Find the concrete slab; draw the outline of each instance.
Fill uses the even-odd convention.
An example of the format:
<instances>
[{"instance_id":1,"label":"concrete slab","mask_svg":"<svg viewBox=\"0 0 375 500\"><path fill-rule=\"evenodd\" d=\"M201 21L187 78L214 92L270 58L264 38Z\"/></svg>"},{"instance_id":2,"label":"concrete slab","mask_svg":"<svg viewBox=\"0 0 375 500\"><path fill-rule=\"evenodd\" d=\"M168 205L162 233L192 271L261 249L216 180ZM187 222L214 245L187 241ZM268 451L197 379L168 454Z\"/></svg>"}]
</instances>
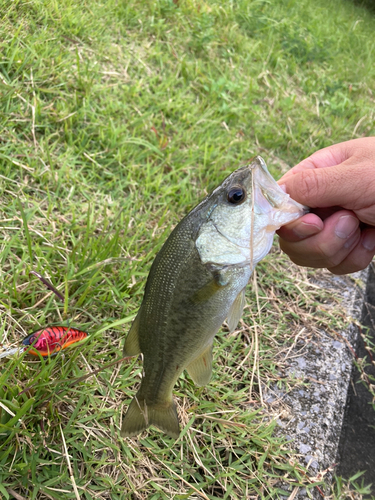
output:
<instances>
[{"instance_id":1,"label":"concrete slab","mask_svg":"<svg viewBox=\"0 0 375 500\"><path fill-rule=\"evenodd\" d=\"M323 473L327 479L332 478L332 471L337 463L338 450L352 370L353 355L347 344L355 345L359 332L358 327L352 325L345 331L341 331L335 336L321 329L309 336L308 341L304 339L302 334L289 354L283 374L303 380L307 385L298 386L288 393L274 386L265 396L265 402L268 398L279 399L282 416L278 419L279 428L277 433L291 441L291 447L299 452L301 465L308 466L313 477ZM362 313L368 270L348 276L338 277L328 273L316 283L322 288L331 290L342 298L343 313L359 320ZM301 487L293 498L297 500L308 498L322 499L318 489L314 488L309 495Z\"/></svg>"},{"instance_id":2,"label":"concrete slab","mask_svg":"<svg viewBox=\"0 0 375 500\"><path fill-rule=\"evenodd\" d=\"M361 382L363 374L353 365L346 406L346 411L340 441L338 458L339 464L337 472L345 478L350 478L359 471L365 471L361 477L366 485L372 484L372 494L375 495L375 415L373 405L373 396L366 385ZM368 341L375 345L375 268L370 266L366 289L365 301L361 321L362 327L367 329L366 333ZM356 349L357 358L371 360L362 336L358 336ZM364 369L370 383L375 379L375 363L369 363Z\"/></svg>"}]
</instances>

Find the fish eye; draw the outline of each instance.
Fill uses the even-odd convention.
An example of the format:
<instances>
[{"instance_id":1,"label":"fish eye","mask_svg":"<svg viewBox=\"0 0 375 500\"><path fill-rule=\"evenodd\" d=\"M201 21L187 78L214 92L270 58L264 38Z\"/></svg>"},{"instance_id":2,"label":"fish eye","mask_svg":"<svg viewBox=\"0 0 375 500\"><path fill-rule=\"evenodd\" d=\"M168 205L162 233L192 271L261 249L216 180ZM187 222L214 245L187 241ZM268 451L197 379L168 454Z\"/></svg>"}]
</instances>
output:
<instances>
[{"instance_id":1,"label":"fish eye","mask_svg":"<svg viewBox=\"0 0 375 500\"><path fill-rule=\"evenodd\" d=\"M228 191L227 196L229 203L234 204L238 204L242 203L245 199L246 197L246 193L245 191L242 187L238 186L237 187L233 187Z\"/></svg>"}]
</instances>

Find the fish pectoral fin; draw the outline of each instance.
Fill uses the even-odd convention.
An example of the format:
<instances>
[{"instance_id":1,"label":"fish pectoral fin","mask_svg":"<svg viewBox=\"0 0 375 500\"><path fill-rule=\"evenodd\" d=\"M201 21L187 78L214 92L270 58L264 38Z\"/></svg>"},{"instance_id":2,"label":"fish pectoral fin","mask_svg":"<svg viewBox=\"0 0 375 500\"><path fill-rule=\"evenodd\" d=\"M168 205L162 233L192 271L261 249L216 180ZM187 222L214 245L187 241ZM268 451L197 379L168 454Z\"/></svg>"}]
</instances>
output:
<instances>
[{"instance_id":1,"label":"fish pectoral fin","mask_svg":"<svg viewBox=\"0 0 375 500\"><path fill-rule=\"evenodd\" d=\"M212 358L213 360L212 351L213 346L211 343L203 352L202 354L197 357L194 361L189 364L186 368L190 376L196 385L201 386L207 385L211 379L212 367Z\"/></svg>"},{"instance_id":2,"label":"fish pectoral fin","mask_svg":"<svg viewBox=\"0 0 375 500\"><path fill-rule=\"evenodd\" d=\"M140 314L138 313L131 327L124 344L123 353L123 357L129 356L133 356L137 355L141 353L139 342L139 337L138 333L139 327L139 318Z\"/></svg>"},{"instance_id":3,"label":"fish pectoral fin","mask_svg":"<svg viewBox=\"0 0 375 500\"><path fill-rule=\"evenodd\" d=\"M228 314L227 321L228 327L231 334L234 331L242 315L246 300L245 299L245 289L243 289L238 295L232 305Z\"/></svg>"},{"instance_id":4,"label":"fish pectoral fin","mask_svg":"<svg viewBox=\"0 0 375 500\"><path fill-rule=\"evenodd\" d=\"M146 401L138 392L131 402L122 423L121 434L122 437L131 437L137 435L151 425L155 426L171 437L177 439L180 433L178 417L175 404L172 398L164 404L152 405L147 405Z\"/></svg>"},{"instance_id":5,"label":"fish pectoral fin","mask_svg":"<svg viewBox=\"0 0 375 500\"><path fill-rule=\"evenodd\" d=\"M213 275L213 279L206 284L201 288L195 292L191 298L193 303L199 303L208 301L211 297L215 295L219 290L226 286L229 282L225 273L215 272Z\"/></svg>"}]
</instances>

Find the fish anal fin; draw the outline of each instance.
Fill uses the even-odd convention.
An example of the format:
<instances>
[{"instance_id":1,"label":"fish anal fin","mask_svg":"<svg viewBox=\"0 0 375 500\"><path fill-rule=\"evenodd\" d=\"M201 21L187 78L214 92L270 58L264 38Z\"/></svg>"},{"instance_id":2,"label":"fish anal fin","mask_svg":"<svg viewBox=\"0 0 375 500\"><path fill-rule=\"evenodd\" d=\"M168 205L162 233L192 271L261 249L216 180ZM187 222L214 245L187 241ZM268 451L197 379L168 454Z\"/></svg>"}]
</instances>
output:
<instances>
[{"instance_id":1,"label":"fish anal fin","mask_svg":"<svg viewBox=\"0 0 375 500\"><path fill-rule=\"evenodd\" d=\"M124 345L123 352L123 356L133 356L137 355L141 353L139 342L139 337L138 333L139 327L139 318L140 314L138 313L129 331Z\"/></svg>"},{"instance_id":2,"label":"fish anal fin","mask_svg":"<svg viewBox=\"0 0 375 500\"><path fill-rule=\"evenodd\" d=\"M211 379L212 367L212 344L210 344L200 355L189 364L186 368L190 376L196 385L201 386L207 385Z\"/></svg>"},{"instance_id":3,"label":"fish anal fin","mask_svg":"<svg viewBox=\"0 0 375 500\"><path fill-rule=\"evenodd\" d=\"M238 295L234 301L232 305L228 314L227 321L228 327L231 334L235 330L242 315L246 300L245 299L245 289L243 289Z\"/></svg>"},{"instance_id":4,"label":"fish anal fin","mask_svg":"<svg viewBox=\"0 0 375 500\"><path fill-rule=\"evenodd\" d=\"M152 424L171 437L177 439L180 433L178 417L175 404L172 398L164 404L148 405L143 397L138 392L131 402L122 423L121 434L122 437L131 437L139 434Z\"/></svg>"}]
</instances>

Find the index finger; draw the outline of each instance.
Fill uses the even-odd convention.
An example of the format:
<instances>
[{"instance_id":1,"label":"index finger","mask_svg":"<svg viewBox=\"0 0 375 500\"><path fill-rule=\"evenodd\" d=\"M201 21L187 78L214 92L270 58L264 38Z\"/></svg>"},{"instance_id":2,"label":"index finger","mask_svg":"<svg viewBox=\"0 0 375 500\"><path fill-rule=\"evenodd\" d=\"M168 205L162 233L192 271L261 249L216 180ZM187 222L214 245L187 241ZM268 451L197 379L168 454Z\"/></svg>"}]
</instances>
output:
<instances>
[{"instance_id":1,"label":"index finger","mask_svg":"<svg viewBox=\"0 0 375 500\"><path fill-rule=\"evenodd\" d=\"M288 176L302 171L308 169L326 168L338 165L346 161L360 150L369 146L369 141L372 141L375 149L375 137L368 137L366 138L354 139L352 140L332 145L317 151L307 158L303 160L287 172L278 182L282 185L284 179Z\"/></svg>"},{"instance_id":2,"label":"index finger","mask_svg":"<svg viewBox=\"0 0 375 500\"><path fill-rule=\"evenodd\" d=\"M286 187L286 192L296 201L312 208L321 208L338 206L350 210L357 210L373 205L374 201L375 183L375 171L371 165L361 168L361 175L358 175L356 166L350 165L351 160L348 160L340 165L327 168L304 169L278 181L284 183Z\"/></svg>"}]
</instances>

